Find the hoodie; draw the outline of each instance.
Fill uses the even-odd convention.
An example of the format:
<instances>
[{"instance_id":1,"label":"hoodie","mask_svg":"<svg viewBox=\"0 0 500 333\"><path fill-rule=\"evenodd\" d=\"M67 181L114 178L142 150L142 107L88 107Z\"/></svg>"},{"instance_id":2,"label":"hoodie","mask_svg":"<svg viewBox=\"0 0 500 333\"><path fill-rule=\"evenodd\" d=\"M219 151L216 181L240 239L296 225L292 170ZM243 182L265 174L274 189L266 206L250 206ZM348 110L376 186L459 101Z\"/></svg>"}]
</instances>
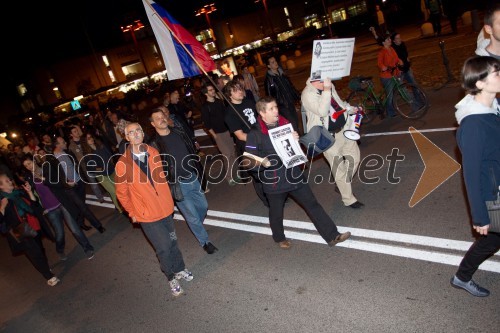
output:
<instances>
[{"instance_id":1,"label":"hoodie","mask_svg":"<svg viewBox=\"0 0 500 333\"><path fill-rule=\"evenodd\" d=\"M475 100L473 95L467 94L461 101L455 105L456 110L455 114L458 124L460 124L462 120L466 117L470 115L485 114L499 114L499 106L496 98L493 102L492 107L488 107L476 101Z\"/></svg>"},{"instance_id":2,"label":"hoodie","mask_svg":"<svg viewBox=\"0 0 500 333\"><path fill-rule=\"evenodd\" d=\"M468 95L456 105L456 119L460 125L456 135L457 143L462 154L462 161L463 175L464 179L473 222L474 225L484 226L490 223L485 201L495 200L497 191L500 184L500 144L500 118L498 110L498 104L495 99L491 108L476 102L472 95Z\"/></svg>"},{"instance_id":3,"label":"hoodie","mask_svg":"<svg viewBox=\"0 0 500 333\"><path fill-rule=\"evenodd\" d=\"M475 53L476 55L483 56L491 56L495 58L500 59L500 55L495 55L487 51L486 48L490 45L491 41L491 39L485 37L485 33L484 28L483 28L478 35L477 42L477 47Z\"/></svg>"}]
</instances>

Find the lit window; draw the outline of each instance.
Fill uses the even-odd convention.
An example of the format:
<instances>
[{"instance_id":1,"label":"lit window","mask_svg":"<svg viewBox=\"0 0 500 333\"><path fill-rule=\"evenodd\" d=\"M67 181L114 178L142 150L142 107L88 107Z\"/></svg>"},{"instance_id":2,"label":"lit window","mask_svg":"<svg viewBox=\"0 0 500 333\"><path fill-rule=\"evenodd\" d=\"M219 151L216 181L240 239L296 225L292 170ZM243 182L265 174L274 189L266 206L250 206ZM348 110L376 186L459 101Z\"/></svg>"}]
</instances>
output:
<instances>
[{"instance_id":1,"label":"lit window","mask_svg":"<svg viewBox=\"0 0 500 333\"><path fill-rule=\"evenodd\" d=\"M112 71L110 70L109 69L108 74L112 82L116 82L117 81Z\"/></svg>"},{"instance_id":2,"label":"lit window","mask_svg":"<svg viewBox=\"0 0 500 333\"><path fill-rule=\"evenodd\" d=\"M104 63L107 68L108 66L109 68L110 64L106 55L103 55L102 58Z\"/></svg>"},{"instance_id":3,"label":"lit window","mask_svg":"<svg viewBox=\"0 0 500 333\"><path fill-rule=\"evenodd\" d=\"M332 12L332 21L334 22L338 22L346 20L347 16L346 17L346 12L344 8L342 8L337 10L336 10Z\"/></svg>"}]
</instances>

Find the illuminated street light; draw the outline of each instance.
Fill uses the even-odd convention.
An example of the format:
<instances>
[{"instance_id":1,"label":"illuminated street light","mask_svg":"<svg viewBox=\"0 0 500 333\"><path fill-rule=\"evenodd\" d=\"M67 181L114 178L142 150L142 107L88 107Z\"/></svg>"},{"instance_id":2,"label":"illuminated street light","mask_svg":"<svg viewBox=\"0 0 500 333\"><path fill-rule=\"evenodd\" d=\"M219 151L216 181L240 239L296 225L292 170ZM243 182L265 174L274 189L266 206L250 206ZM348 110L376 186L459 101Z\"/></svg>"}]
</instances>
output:
<instances>
[{"instance_id":1,"label":"illuminated street light","mask_svg":"<svg viewBox=\"0 0 500 333\"><path fill-rule=\"evenodd\" d=\"M218 9L215 7L215 3L211 3L213 4L208 4L204 6L196 11L195 12L195 16L199 16L203 14L204 14L208 25L211 30L212 28L210 20L209 15L210 14ZM213 36L214 41L215 40L215 36Z\"/></svg>"},{"instance_id":2,"label":"illuminated street light","mask_svg":"<svg viewBox=\"0 0 500 333\"><path fill-rule=\"evenodd\" d=\"M216 6L215 8L215 3L211 3L213 4L208 4L199 9L195 11L195 16L205 15L206 20L211 33L214 44L218 54L219 50L217 46L216 38L213 30L209 16L209 15L217 10Z\"/></svg>"},{"instance_id":3,"label":"illuminated street light","mask_svg":"<svg viewBox=\"0 0 500 333\"><path fill-rule=\"evenodd\" d=\"M148 79L150 78L150 74L149 73L141 51L138 45L138 43L134 32L144 28L144 26L140 20L136 20L133 24L128 25L124 27L122 25L121 29L123 33L129 32L130 31L135 47L139 55L142 64L145 70Z\"/></svg>"}]
</instances>

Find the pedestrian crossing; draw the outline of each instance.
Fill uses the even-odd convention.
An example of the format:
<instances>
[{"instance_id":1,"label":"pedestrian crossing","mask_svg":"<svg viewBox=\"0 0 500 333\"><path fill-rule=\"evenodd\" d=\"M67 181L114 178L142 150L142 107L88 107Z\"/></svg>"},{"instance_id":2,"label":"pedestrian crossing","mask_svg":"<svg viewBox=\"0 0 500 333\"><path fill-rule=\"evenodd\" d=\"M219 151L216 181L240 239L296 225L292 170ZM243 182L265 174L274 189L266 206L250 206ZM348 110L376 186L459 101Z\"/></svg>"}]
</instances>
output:
<instances>
[{"instance_id":1,"label":"pedestrian crossing","mask_svg":"<svg viewBox=\"0 0 500 333\"><path fill-rule=\"evenodd\" d=\"M458 267L459 264L472 242L425 236L390 232L358 228L338 226L339 232L351 231L352 235L351 239L337 245L339 247L406 258L454 266ZM271 231L268 225L268 217L243 214L228 212L209 210L203 224L217 227L267 235L271 235ZM326 245L324 240L319 235L311 222L284 219L285 235L290 239ZM479 268L481 270L500 273L500 254L496 253L493 257L484 262ZM86 204L115 209L110 197L105 197L105 203L100 203L94 195L87 194ZM182 216L176 209L174 219L184 221Z\"/></svg>"}]
</instances>

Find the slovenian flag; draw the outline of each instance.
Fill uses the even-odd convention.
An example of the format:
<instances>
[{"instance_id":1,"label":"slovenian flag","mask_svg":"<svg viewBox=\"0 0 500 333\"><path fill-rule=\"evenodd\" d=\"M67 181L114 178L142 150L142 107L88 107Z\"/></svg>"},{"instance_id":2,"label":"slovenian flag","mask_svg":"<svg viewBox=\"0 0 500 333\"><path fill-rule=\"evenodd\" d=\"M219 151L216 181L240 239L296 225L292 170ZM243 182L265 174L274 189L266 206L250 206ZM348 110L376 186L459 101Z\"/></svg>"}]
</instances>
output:
<instances>
[{"instance_id":1,"label":"slovenian flag","mask_svg":"<svg viewBox=\"0 0 500 333\"><path fill-rule=\"evenodd\" d=\"M163 8L155 2L151 0L143 0L146 12L159 46L166 68L169 80L172 80L200 75L202 71L199 66L206 72L215 70L216 66L213 60L200 42L198 41L185 29ZM191 56L185 51L188 50ZM196 62L192 59L196 59Z\"/></svg>"}]
</instances>

